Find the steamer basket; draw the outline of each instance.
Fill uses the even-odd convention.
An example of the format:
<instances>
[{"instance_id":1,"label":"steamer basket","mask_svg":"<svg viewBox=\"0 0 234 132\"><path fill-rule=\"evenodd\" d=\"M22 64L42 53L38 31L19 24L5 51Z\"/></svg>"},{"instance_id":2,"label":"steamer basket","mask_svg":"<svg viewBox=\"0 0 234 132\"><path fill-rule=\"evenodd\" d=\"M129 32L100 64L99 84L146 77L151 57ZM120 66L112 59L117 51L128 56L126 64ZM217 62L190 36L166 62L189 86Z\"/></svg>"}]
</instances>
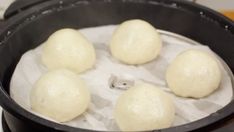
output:
<instances>
[{"instance_id":1,"label":"steamer basket","mask_svg":"<svg viewBox=\"0 0 234 132\"><path fill-rule=\"evenodd\" d=\"M12 74L22 54L28 50L36 47L44 41L50 34L59 29L64 27L77 28L91 27L112 24L118 24L129 19L142 19L149 22L161 30L172 32L186 37L203 44L207 45L225 61L230 68L230 74L234 73L234 23L229 19L214 11L199 5L193 3L176 0L49 0L36 0L32 1L28 0L28 2L18 1L9 8L5 14L6 22L5 26L0 33L0 103L4 110L3 121L5 127L5 131L20 132L26 132L30 131L37 132L51 132L68 131L72 132L83 131L90 131L90 130L75 128L55 123L41 118L28 112L12 100L9 95L9 85ZM187 131L209 131L214 129L225 121L234 117L234 101L232 100L227 106L205 118L183 125L160 130L164 132Z\"/></svg>"}]
</instances>

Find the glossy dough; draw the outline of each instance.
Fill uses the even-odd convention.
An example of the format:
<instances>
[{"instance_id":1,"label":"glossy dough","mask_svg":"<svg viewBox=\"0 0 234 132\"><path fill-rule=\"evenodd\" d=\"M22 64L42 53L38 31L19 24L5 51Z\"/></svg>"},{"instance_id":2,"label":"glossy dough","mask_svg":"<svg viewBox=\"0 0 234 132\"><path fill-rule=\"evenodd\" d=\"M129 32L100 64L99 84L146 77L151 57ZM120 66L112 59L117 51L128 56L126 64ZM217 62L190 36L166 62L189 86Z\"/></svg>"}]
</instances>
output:
<instances>
[{"instance_id":1,"label":"glossy dough","mask_svg":"<svg viewBox=\"0 0 234 132\"><path fill-rule=\"evenodd\" d=\"M113 56L119 60L127 64L143 64L148 62L156 58L158 55L160 51L162 46L162 42L158 33L156 29L151 25L147 22L142 20L136 20L138 19L134 20L129 20L124 22L117 28L112 37L110 44L110 49Z\"/></svg>"},{"instance_id":2,"label":"glossy dough","mask_svg":"<svg viewBox=\"0 0 234 132\"><path fill-rule=\"evenodd\" d=\"M167 82L169 86L174 93L179 96L186 97L190 97L199 98L204 97L210 94L219 87L219 86L221 79L221 71L219 67L219 65L216 59L208 53L198 50L188 50L178 55L175 59L170 65L167 70L166 77Z\"/></svg>"},{"instance_id":3,"label":"glossy dough","mask_svg":"<svg viewBox=\"0 0 234 132\"><path fill-rule=\"evenodd\" d=\"M63 69L59 70L54 70L47 73L40 78L35 84L31 92L30 100L31 100L31 109L41 114L49 117L59 122L65 122L71 120L76 117L82 114L87 108L89 104L90 100L90 94L83 80L80 79L79 76L68 70Z\"/></svg>"},{"instance_id":4,"label":"glossy dough","mask_svg":"<svg viewBox=\"0 0 234 132\"><path fill-rule=\"evenodd\" d=\"M155 86L150 84L143 83L135 86L131 88L121 95L118 100L114 111L114 116L117 123L119 127L122 131L140 131L157 129L170 127L174 121L175 111L174 105L172 101L170 96L166 94L166 93Z\"/></svg>"},{"instance_id":5,"label":"glossy dough","mask_svg":"<svg viewBox=\"0 0 234 132\"><path fill-rule=\"evenodd\" d=\"M72 29L61 29L52 34L48 39L45 44L43 48L42 57L42 61L47 68L52 69L63 68L67 68L74 71L78 73L86 71L88 69L92 68L95 63L95 61L96 57L94 48L92 44L86 40L86 38L80 33L76 30Z\"/></svg>"}]
</instances>

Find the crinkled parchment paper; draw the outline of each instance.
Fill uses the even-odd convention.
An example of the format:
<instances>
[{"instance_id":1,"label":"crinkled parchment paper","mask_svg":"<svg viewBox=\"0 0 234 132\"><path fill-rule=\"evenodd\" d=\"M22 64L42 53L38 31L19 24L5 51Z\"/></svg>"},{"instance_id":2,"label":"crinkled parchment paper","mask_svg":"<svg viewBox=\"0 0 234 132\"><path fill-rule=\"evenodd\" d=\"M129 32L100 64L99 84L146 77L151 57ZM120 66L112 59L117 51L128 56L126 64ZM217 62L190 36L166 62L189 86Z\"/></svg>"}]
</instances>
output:
<instances>
[{"instance_id":1,"label":"crinkled parchment paper","mask_svg":"<svg viewBox=\"0 0 234 132\"><path fill-rule=\"evenodd\" d=\"M231 101L232 95L232 86L230 77L223 67L221 63L220 64L222 71L222 81L219 89L209 96L201 99L183 98L175 96L167 86L165 79L165 72L167 67L174 58L181 52L188 49L200 49L211 53L211 50L207 47L199 45L195 45L177 38L163 34L161 34L163 41L163 47L159 57L153 61L144 65L134 66L127 65L120 63L112 57L108 49L108 42L116 26L112 25L99 27L89 28L79 30L95 45L97 56L97 60L94 68L80 75L86 82L91 92L92 98L91 103L87 111L82 115L69 122L62 123L71 126L83 128L99 130L119 130L113 118L113 110L117 99L124 90L112 89L109 86L109 78L114 75L119 78L131 80L136 82L143 81L157 85L173 97L176 108L176 117L174 121L173 126L179 125L194 121L203 118L227 105ZM40 62L41 51L43 44L42 45L25 53L22 57L15 70L11 83L10 93L12 98L24 108L32 112L30 108L30 103L29 96L34 83L41 75L47 71L47 70Z\"/></svg>"}]
</instances>

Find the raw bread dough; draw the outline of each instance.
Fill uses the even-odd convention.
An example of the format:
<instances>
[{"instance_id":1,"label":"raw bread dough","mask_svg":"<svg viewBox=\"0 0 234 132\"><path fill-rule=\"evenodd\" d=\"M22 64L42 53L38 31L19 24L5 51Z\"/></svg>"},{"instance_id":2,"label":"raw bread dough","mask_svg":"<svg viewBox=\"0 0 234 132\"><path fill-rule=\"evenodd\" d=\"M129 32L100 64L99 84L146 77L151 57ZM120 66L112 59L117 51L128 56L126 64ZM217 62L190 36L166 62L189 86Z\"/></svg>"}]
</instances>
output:
<instances>
[{"instance_id":1,"label":"raw bread dough","mask_svg":"<svg viewBox=\"0 0 234 132\"><path fill-rule=\"evenodd\" d=\"M42 57L42 61L47 68L52 69L63 68L67 68L74 71L78 73L86 71L86 70L92 68L95 63L96 56L95 51L93 46L79 31L72 29L61 29L52 34L48 39L45 44L43 50Z\"/></svg>"},{"instance_id":2,"label":"raw bread dough","mask_svg":"<svg viewBox=\"0 0 234 132\"><path fill-rule=\"evenodd\" d=\"M218 63L216 59L208 53L200 50L190 50L183 52L177 56L169 66L166 73L166 78L168 85L175 94L179 96L186 97L190 97L199 98L204 97L210 94L219 87L219 86L221 79L221 71Z\"/></svg>"},{"instance_id":3,"label":"raw bread dough","mask_svg":"<svg viewBox=\"0 0 234 132\"><path fill-rule=\"evenodd\" d=\"M174 120L175 114L175 110L173 102L170 96L168 95L163 91L157 87L153 85L145 83L139 83L141 84L137 84L129 89L119 97L114 112L114 116L117 123L119 127L122 131L141 131L157 129L170 127L172 124Z\"/></svg>"},{"instance_id":4,"label":"raw bread dough","mask_svg":"<svg viewBox=\"0 0 234 132\"><path fill-rule=\"evenodd\" d=\"M79 76L72 72L68 70L64 69L58 69L49 72L43 75L35 84L31 92L30 100L31 102L31 109L41 114L49 117L59 122L65 122L70 120L82 114L87 108L89 104L90 100L90 94L83 80L80 79Z\"/></svg>"},{"instance_id":5,"label":"raw bread dough","mask_svg":"<svg viewBox=\"0 0 234 132\"><path fill-rule=\"evenodd\" d=\"M157 57L160 51L162 46L162 42L158 32L157 31L154 27L147 22L146 21L135 19L137 20L129 20L122 23L115 31L112 37L110 44L110 49L113 56L119 60L127 64L142 64L151 61Z\"/></svg>"}]
</instances>

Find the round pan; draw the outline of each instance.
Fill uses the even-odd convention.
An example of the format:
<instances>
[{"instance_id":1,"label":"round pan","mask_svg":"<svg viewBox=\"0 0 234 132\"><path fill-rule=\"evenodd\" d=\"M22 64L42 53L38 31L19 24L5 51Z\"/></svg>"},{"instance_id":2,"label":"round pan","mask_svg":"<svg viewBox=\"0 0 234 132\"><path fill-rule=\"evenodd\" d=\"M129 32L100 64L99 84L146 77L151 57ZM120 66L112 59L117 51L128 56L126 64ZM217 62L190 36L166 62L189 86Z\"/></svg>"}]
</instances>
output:
<instances>
[{"instance_id":1,"label":"round pan","mask_svg":"<svg viewBox=\"0 0 234 132\"><path fill-rule=\"evenodd\" d=\"M44 41L45 41L50 34L59 29L64 27L75 28L80 28L112 24L118 24L129 19L143 19L149 22L156 27L160 29L165 30L183 35L200 43L207 45L225 61L233 72L234 70L234 25L232 21L216 12L196 4L174 0L96 0L68 0L64 1L58 0L40 2L33 6L21 8L11 14L2 32L0 32L0 89L0 103L4 110L4 118L8 126L12 132L25 132L29 131L38 132L50 132L69 131L73 132L82 131L91 131L57 124L39 117L28 112L17 104L10 98L9 91L9 83L14 69L22 54L28 50L36 47ZM205 131L215 129L218 125L234 116L234 102L233 100L226 106L220 110L203 119L183 125L160 130L164 132L185 131Z\"/></svg>"}]
</instances>

